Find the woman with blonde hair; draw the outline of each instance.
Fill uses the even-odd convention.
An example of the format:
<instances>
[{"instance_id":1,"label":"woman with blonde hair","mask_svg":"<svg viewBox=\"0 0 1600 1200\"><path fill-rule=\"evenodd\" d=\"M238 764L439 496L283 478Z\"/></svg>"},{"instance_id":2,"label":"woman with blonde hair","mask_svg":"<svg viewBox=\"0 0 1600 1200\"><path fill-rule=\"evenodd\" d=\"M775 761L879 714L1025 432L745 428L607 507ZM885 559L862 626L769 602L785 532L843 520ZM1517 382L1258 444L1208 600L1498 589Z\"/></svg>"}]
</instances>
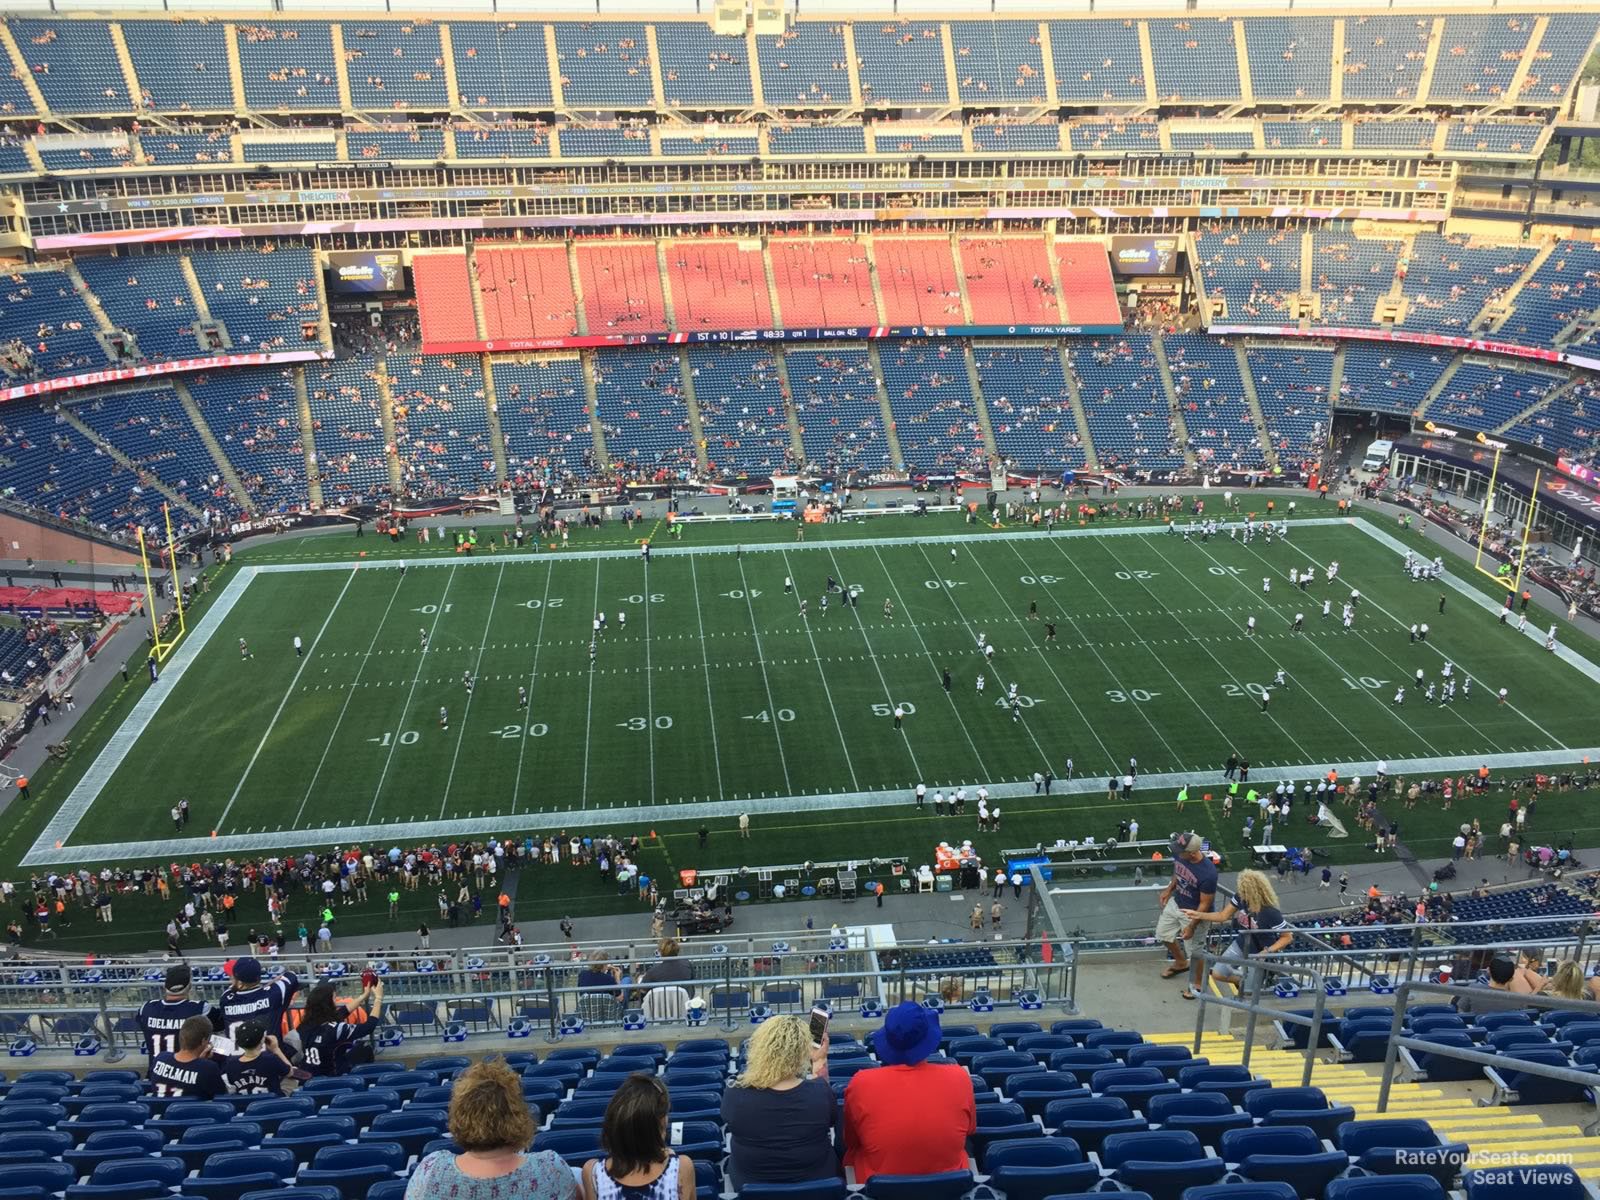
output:
<instances>
[{"instance_id":1,"label":"woman with blonde hair","mask_svg":"<svg viewBox=\"0 0 1600 1200\"><path fill-rule=\"evenodd\" d=\"M579 1190L571 1171L553 1151L527 1152L538 1126L521 1093L521 1078L501 1059L489 1059L471 1065L454 1082L449 1105L449 1131L462 1153L442 1149L424 1157L411 1177L405 1193L406 1200L490 1200L510 1196L534 1200L578 1200Z\"/></svg>"},{"instance_id":2,"label":"woman with blonde hair","mask_svg":"<svg viewBox=\"0 0 1600 1200\"><path fill-rule=\"evenodd\" d=\"M1561 964L1553 974L1544 989L1543 994L1561 999L1574 1000L1585 1000L1591 998L1586 992L1583 968L1574 960L1567 960Z\"/></svg>"},{"instance_id":3,"label":"woman with blonde hair","mask_svg":"<svg viewBox=\"0 0 1600 1200\"><path fill-rule=\"evenodd\" d=\"M830 1138L835 1122L837 1105L827 1075L827 1034L819 1044L812 1041L809 1021L796 1015L773 1016L758 1026L747 1044L746 1070L722 1096L722 1118L731 1135L730 1171L735 1192L752 1183L796 1183L832 1179L843 1174Z\"/></svg>"},{"instance_id":4,"label":"woman with blonde hair","mask_svg":"<svg viewBox=\"0 0 1600 1200\"><path fill-rule=\"evenodd\" d=\"M1279 900L1271 882L1262 871L1246 870L1238 873L1233 897L1222 909L1215 911L1184 910L1183 916L1191 920L1213 923L1233 922L1235 929L1235 939L1226 953L1232 957L1252 959L1276 953L1290 945L1294 935L1279 907ZM1244 989L1242 968L1228 963L1216 963L1211 970L1212 979L1232 984L1241 996ZM1195 999L1196 995L1191 988L1182 992L1184 999Z\"/></svg>"}]
</instances>

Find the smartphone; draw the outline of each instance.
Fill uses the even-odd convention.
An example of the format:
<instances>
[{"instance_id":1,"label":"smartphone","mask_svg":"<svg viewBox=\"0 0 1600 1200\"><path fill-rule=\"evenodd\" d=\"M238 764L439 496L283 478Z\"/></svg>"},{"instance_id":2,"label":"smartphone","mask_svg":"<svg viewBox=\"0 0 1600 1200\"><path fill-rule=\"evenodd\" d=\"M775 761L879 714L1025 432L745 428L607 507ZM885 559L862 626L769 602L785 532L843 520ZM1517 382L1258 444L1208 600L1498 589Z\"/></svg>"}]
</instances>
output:
<instances>
[{"instance_id":1,"label":"smartphone","mask_svg":"<svg viewBox=\"0 0 1600 1200\"><path fill-rule=\"evenodd\" d=\"M827 1009L820 1007L814 1007L810 1014L810 1036L813 1044L820 1046L827 1033L830 1014Z\"/></svg>"}]
</instances>

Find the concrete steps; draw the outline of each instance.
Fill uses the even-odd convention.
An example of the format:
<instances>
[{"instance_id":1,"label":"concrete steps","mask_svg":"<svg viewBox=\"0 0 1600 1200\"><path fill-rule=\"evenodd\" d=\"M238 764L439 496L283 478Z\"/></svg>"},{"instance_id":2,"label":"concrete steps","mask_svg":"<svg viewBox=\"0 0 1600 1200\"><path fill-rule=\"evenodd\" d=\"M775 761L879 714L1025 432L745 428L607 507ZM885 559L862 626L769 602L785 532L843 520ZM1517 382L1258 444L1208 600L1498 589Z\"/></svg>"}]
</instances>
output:
<instances>
[{"instance_id":1,"label":"concrete steps","mask_svg":"<svg viewBox=\"0 0 1600 1200\"><path fill-rule=\"evenodd\" d=\"M498 484L504 486L508 480L509 474L503 430L499 418L497 394L488 355L481 355L480 359L486 407L487 425L491 439Z\"/></svg>"},{"instance_id":2,"label":"concrete steps","mask_svg":"<svg viewBox=\"0 0 1600 1200\"><path fill-rule=\"evenodd\" d=\"M228 485L239 505L247 512L257 512L258 507L251 498L195 400L181 377L173 376L172 387L186 413L201 439L213 457L219 473Z\"/></svg>"},{"instance_id":3,"label":"concrete steps","mask_svg":"<svg viewBox=\"0 0 1600 1200\"><path fill-rule=\"evenodd\" d=\"M1088 421L1081 397L1078 378L1072 366L1066 341L1058 342L1058 352L1072 410L1086 458L1085 467L1089 470L1099 470L1099 464Z\"/></svg>"},{"instance_id":4,"label":"concrete steps","mask_svg":"<svg viewBox=\"0 0 1600 1200\"><path fill-rule=\"evenodd\" d=\"M1159 333L1151 336L1151 345L1158 370L1168 402L1174 435L1179 440L1187 467L1194 468L1197 464L1196 455L1190 445L1186 426L1171 370L1166 356L1164 342Z\"/></svg>"},{"instance_id":5,"label":"concrete steps","mask_svg":"<svg viewBox=\"0 0 1600 1200\"><path fill-rule=\"evenodd\" d=\"M1236 343L1234 348L1245 401L1257 430L1259 443L1262 449L1269 469L1275 474L1280 471L1280 461L1267 428L1264 415L1254 383L1251 367L1245 347Z\"/></svg>"},{"instance_id":6,"label":"concrete steps","mask_svg":"<svg viewBox=\"0 0 1600 1200\"><path fill-rule=\"evenodd\" d=\"M772 348L775 370L783 392L786 423L790 434L792 454L794 463L802 465L805 461L805 457L801 422L793 398L793 392L788 374L785 350L782 346L774 344Z\"/></svg>"},{"instance_id":7,"label":"concrete steps","mask_svg":"<svg viewBox=\"0 0 1600 1200\"><path fill-rule=\"evenodd\" d=\"M905 460L901 449L885 383L884 382L878 345L875 341L868 345L869 360L871 364L875 386L891 456L891 461L896 470L905 470Z\"/></svg>"},{"instance_id":8,"label":"concrete steps","mask_svg":"<svg viewBox=\"0 0 1600 1200\"><path fill-rule=\"evenodd\" d=\"M297 412L302 434L302 444L306 462L308 486L308 501L314 509L322 509L324 501L315 445L315 422L310 409L308 389L303 368L297 366L293 371L294 386L296 395Z\"/></svg>"},{"instance_id":9,"label":"concrete steps","mask_svg":"<svg viewBox=\"0 0 1600 1200\"><path fill-rule=\"evenodd\" d=\"M986 457L991 466L999 461L999 454L990 418L982 392L981 379L976 363L972 344L969 342L965 345L963 355L970 386L975 402L976 417L984 441Z\"/></svg>"},{"instance_id":10,"label":"concrete steps","mask_svg":"<svg viewBox=\"0 0 1600 1200\"><path fill-rule=\"evenodd\" d=\"M702 418L698 406L693 370L686 347L680 347L677 352L681 380L691 436L698 466L702 472L709 472L710 464L708 449Z\"/></svg>"}]
</instances>

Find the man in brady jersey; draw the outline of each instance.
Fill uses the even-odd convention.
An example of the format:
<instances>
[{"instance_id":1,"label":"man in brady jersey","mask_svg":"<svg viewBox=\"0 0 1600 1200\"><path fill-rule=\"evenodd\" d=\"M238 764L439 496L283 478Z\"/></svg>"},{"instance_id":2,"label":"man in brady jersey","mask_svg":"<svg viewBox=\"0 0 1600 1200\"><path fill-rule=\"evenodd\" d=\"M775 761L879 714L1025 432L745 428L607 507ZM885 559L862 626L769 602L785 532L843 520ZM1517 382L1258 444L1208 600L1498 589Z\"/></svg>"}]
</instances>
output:
<instances>
[{"instance_id":1,"label":"man in brady jersey","mask_svg":"<svg viewBox=\"0 0 1600 1200\"><path fill-rule=\"evenodd\" d=\"M232 962L231 969L234 985L222 994L221 1007L224 1032L230 1035L235 1026L247 1020L259 1021L268 1032L281 1030L284 1013L300 986L299 977L287 971L267 985L261 985L262 968L259 960L253 957L242 957Z\"/></svg>"},{"instance_id":2,"label":"man in brady jersey","mask_svg":"<svg viewBox=\"0 0 1600 1200\"><path fill-rule=\"evenodd\" d=\"M206 1003L190 997L192 978L188 964L178 964L167 969L164 980L163 997L146 1002L141 1008L137 1018L147 1055L152 1065L159 1055L178 1050L179 1033L188 1019L197 1016L207 1016L215 1028L221 1024L221 1011Z\"/></svg>"}]
</instances>

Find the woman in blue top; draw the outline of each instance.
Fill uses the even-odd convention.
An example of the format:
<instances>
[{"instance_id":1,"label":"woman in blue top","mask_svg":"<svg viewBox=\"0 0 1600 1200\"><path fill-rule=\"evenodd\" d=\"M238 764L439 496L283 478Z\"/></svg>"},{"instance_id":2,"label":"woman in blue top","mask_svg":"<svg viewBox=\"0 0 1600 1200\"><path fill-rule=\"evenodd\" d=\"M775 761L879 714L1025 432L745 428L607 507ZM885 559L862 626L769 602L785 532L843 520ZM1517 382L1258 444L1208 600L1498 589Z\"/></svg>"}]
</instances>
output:
<instances>
[{"instance_id":1,"label":"woman in blue top","mask_svg":"<svg viewBox=\"0 0 1600 1200\"><path fill-rule=\"evenodd\" d=\"M1252 959L1272 955L1286 948L1292 941L1294 934L1279 907L1279 900L1271 882L1264 873L1256 870L1243 870L1237 877L1234 897L1222 909L1215 911L1183 910L1183 916L1191 920L1213 923L1233 922L1236 937L1227 952L1228 956ZM1231 984L1240 995L1244 989L1242 968L1226 963L1217 963L1212 967L1211 978ZM1184 998L1195 998L1187 989Z\"/></svg>"},{"instance_id":2,"label":"woman in blue top","mask_svg":"<svg viewBox=\"0 0 1600 1200\"><path fill-rule=\"evenodd\" d=\"M317 985L308 995L303 1019L298 1029L302 1049L301 1064L313 1076L332 1076L346 1074L356 1058L356 1042L374 1035L378 1031L384 985L379 979L367 992L360 1003L368 1018L365 1022L352 1023L342 1019L342 1010L337 1007L334 986L328 983ZM372 1056L368 1048L363 1058L370 1063Z\"/></svg>"},{"instance_id":3,"label":"woman in blue top","mask_svg":"<svg viewBox=\"0 0 1600 1200\"><path fill-rule=\"evenodd\" d=\"M747 1044L747 1065L735 1084L724 1092L721 1112L732 1139L730 1174L735 1192L752 1183L798 1183L837 1178L843 1174L831 1138L838 1107L828 1079L826 1033L821 1046L812 1043L808 1020L794 1015L773 1016L759 1026Z\"/></svg>"}]
</instances>

